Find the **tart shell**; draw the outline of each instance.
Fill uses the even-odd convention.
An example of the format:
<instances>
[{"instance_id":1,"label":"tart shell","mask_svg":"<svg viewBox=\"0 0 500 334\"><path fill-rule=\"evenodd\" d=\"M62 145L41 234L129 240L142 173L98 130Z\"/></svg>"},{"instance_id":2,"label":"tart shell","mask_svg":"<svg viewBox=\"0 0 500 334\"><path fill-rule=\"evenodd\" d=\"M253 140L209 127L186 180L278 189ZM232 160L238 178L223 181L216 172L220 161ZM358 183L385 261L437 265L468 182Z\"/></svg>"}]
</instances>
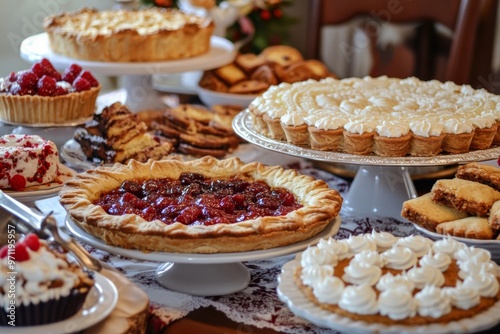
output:
<instances>
[{"instance_id":1,"label":"tart shell","mask_svg":"<svg viewBox=\"0 0 500 334\"><path fill-rule=\"evenodd\" d=\"M132 161L126 165L116 164L111 167L100 167L77 175L65 184L60 192L60 201L76 224L92 235L98 237L108 244L124 248L148 251L190 253L212 253L249 251L280 247L305 240L319 233L339 214L343 199L338 192L329 188L326 182L301 174L295 170L287 170L279 166L269 166L256 162L246 164L237 158L221 160L208 156L200 159L189 161L170 160L150 161L143 163ZM168 178L178 178L182 172L198 173L214 179L225 179L234 175L245 175L254 180L262 180L272 187L284 187L293 193L302 207L283 216L267 216L230 224L188 226L178 222L168 225L158 220L149 222L134 213L118 216L108 214L99 206L91 203L103 193L119 187L123 181L133 179Z\"/></svg>"},{"instance_id":2,"label":"tart shell","mask_svg":"<svg viewBox=\"0 0 500 334\"><path fill-rule=\"evenodd\" d=\"M81 121L82 123L93 115L95 111L97 98L101 87L97 86L85 91L71 93L54 97L50 96L0 94L0 120L17 124L62 124L74 121Z\"/></svg>"}]
</instances>

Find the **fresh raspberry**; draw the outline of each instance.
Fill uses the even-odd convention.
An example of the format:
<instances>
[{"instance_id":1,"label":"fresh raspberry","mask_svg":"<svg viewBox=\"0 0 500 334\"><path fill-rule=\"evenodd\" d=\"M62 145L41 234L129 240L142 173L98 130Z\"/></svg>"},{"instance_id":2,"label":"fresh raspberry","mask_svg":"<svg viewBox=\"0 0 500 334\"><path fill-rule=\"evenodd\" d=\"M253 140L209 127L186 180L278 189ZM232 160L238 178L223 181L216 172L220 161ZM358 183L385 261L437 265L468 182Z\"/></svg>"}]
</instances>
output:
<instances>
[{"instance_id":1,"label":"fresh raspberry","mask_svg":"<svg viewBox=\"0 0 500 334\"><path fill-rule=\"evenodd\" d=\"M61 74L54 68L52 64L48 59L44 58L40 61L40 63L43 69L43 74L51 76L55 78L57 82L61 80Z\"/></svg>"},{"instance_id":2,"label":"fresh raspberry","mask_svg":"<svg viewBox=\"0 0 500 334\"><path fill-rule=\"evenodd\" d=\"M67 67L62 76L62 80L63 80L71 84L74 82L74 81L78 76L81 73L82 69L78 64L72 64L68 67Z\"/></svg>"},{"instance_id":3,"label":"fresh raspberry","mask_svg":"<svg viewBox=\"0 0 500 334\"><path fill-rule=\"evenodd\" d=\"M96 87L100 84L98 82L92 74L88 71L85 70L81 72L79 76L89 81L92 87Z\"/></svg>"},{"instance_id":4,"label":"fresh raspberry","mask_svg":"<svg viewBox=\"0 0 500 334\"><path fill-rule=\"evenodd\" d=\"M34 95L35 93L35 89L33 88L23 88L18 82L14 82L10 85L9 89L9 93L13 94L14 95Z\"/></svg>"},{"instance_id":5,"label":"fresh raspberry","mask_svg":"<svg viewBox=\"0 0 500 334\"><path fill-rule=\"evenodd\" d=\"M13 256L15 260L21 262L29 260L30 258L27 248L26 244L22 243L24 242L19 242L17 243L16 243Z\"/></svg>"},{"instance_id":6,"label":"fresh raspberry","mask_svg":"<svg viewBox=\"0 0 500 334\"><path fill-rule=\"evenodd\" d=\"M17 81L23 89L35 89L38 79L37 75L32 71L31 70L28 70L19 72L18 71L16 83Z\"/></svg>"},{"instance_id":7,"label":"fresh raspberry","mask_svg":"<svg viewBox=\"0 0 500 334\"><path fill-rule=\"evenodd\" d=\"M75 91L78 92L89 90L91 87L91 86L90 82L86 79L82 77L77 77L79 78L76 78L72 85Z\"/></svg>"},{"instance_id":8,"label":"fresh raspberry","mask_svg":"<svg viewBox=\"0 0 500 334\"><path fill-rule=\"evenodd\" d=\"M10 184L12 189L18 191L24 189L26 186L26 180L24 176L20 174L13 175L15 176L10 177Z\"/></svg>"},{"instance_id":9,"label":"fresh raspberry","mask_svg":"<svg viewBox=\"0 0 500 334\"><path fill-rule=\"evenodd\" d=\"M8 81L13 82L15 82L17 78L17 73L15 72L11 72L11 73L8 77Z\"/></svg>"},{"instance_id":10,"label":"fresh raspberry","mask_svg":"<svg viewBox=\"0 0 500 334\"><path fill-rule=\"evenodd\" d=\"M0 259L1 259L5 258L8 254L8 245L5 245L0 248Z\"/></svg>"},{"instance_id":11,"label":"fresh raspberry","mask_svg":"<svg viewBox=\"0 0 500 334\"><path fill-rule=\"evenodd\" d=\"M500 166L500 156L497 160L497 165Z\"/></svg>"},{"instance_id":12,"label":"fresh raspberry","mask_svg":"<svg viewBox=\"0 0 500 334\"><path fill-rule=\"evenodd\" d=\"M30 233L26 235L23 241L31 250L36 251L40 248L40 242L39 238L36 234L32 233Z\"/></svg>"},{"instance_id":13,"label":"fresh raspberry","mask_svg":"<svg viewBox=\"0 0 500 334\"><path fill-rule=\"evenodd\" d=\"M32 71L40 78L44 75L44 71L43 67L40 63L36 63L32 65L31 70Z\"/></svg>"},{"instance_id":14,"label":"fresh raspberry","mask_svg":"<svg viewBox=\"0 0 500 334\"><path fill-rule=\"evenodd\" d=\"M38 81L37 87L38 91L38 95L43 96L55 96L56 86L56 79L53 77L45 75L43 75Z\"/></svg>"}]
</instances>

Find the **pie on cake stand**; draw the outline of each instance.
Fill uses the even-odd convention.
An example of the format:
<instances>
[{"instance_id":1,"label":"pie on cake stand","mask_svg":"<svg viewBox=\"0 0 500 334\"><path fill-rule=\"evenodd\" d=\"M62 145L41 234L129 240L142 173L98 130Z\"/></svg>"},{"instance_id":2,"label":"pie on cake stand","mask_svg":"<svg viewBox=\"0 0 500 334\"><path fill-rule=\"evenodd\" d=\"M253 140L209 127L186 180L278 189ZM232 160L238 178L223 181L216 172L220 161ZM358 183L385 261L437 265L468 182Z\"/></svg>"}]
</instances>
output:
<instances>
[{"instance_id":1,"label":"pie on cake stand","mask_svg":"<svg viewBox=\"0 0 500 334\"><path fill-rule=\"evenodd\" d=\"M164 74L185 72L217 68L233 61L236 55L237 47L227 39L216 36L211 37L210 51L205 54L190 58L156 62L104 62L88 61L70 58L53 52L50 47L47 33L42 33L26 38L22 43L20 49L21 57L28 62L33 63L45 58L49 59L56 68L64 68L73 63L77 62L80 66L96 74L109 75L118 75L123 76L123 85L127 92L125 104L134 111L149 109L155 109L161 102L157 90L153 87L152 76L156 74Z\"/></svg>"},{"instance_id":2,"label":"pie on cake stand","mask_svg":"<svg viewBox=\"0 0 500 334\"><path fill-rule=\"evenodd\" d=\"M500 147L459 154L440 155L431 157L386 157L371 155L357 155L328 151L321 151L298 146L263 136L253 129L251 114L247 111L243 111L236 116L233 121L233 128L237 134L248 142L269 150L312 160L330 162L359 165L360 166L356 173L348 193L344 198L341 213L347 216L383 216L401 219L401 210L403 202L409 199L418 197L408 167L427 166L444 166L475 161L483 161L495 159L500 155Z\"/></svg>"},{"instance_id":3,"label":"pie on cake stand","mask_svg":"<svg viewBox=\"0 0 500 334\"><path fill-rule=\"evenodd\" d=\"M234 293L247 287L251 277L249 270L241 261L249 261L262 260L292 254L304 250L310 245L315 244L322 238L333 236L338 232L341 222L339 215L318 234L309 239L300 242L285 246L261 250L242 252L207 254L191 253L147 252L108 245L102 240L91 235L82 229L67 215L65 225L71 235L91 246L109 253L147 261L157 261L163 263L157 268L156 277L159 284L171 290L197 296L216 296Z\"/></svg>"}]
</instances>

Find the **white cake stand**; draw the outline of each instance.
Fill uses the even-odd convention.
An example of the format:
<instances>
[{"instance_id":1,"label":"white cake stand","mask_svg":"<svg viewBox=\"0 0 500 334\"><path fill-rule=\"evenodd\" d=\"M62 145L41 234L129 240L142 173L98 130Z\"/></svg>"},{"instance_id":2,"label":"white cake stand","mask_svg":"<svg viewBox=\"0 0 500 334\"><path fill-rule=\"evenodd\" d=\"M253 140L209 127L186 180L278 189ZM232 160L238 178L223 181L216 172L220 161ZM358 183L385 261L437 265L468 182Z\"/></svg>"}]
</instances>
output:
<instances>
[{"instance_id":1,"label":"white cake stand","mask_svg":"<svg viewBox=\"0 0 500 334\"><path fill-rule=\"evenodd\" d=\"M446 155L441 155L433 157L384 157L369 155L356 155L326 151L313 150L308 148L296 146L288 143L268 138L256 132L253 128L251 114L247 111L243 111L233 119L233 128L237 134L249 142L269 150L313 160L360 165L348 193L344 198L341 213L350 216L361 216L365 217L376 216L392 217L400 219L403 202L417 196L414 185L408 170L408 166L418 167L448 165L476 161L483 161L497 158L500 153L500 147L460 154Z\"/></svg>"},{"instance_id":2,"label":"white cake stand","mask_svg":"<svg viewBox=\"0 0 500 334\"><path fill-rule=\"evenodd\" d=\"M68 215L65 220L65 224L70 234L82 241L98 249L114 254L142 260L163 262L156 271L157 281L164 287L174 291L200 296L214 296L230 294L241 290L247 287L250 281L250 272L242 262L260 260L282 256L299 252L316 243L322 238L333 236L337 233L341 223L340 217L329 223L325 229L312 238L291 245L264 250L243 252L208 254L199 254L156 252L146 252L107 245L104 241L89 234L79 227Z\"/></svg>"},{"instance_id":3,"label":"white cake stand","mask_svg":"<svg viewBox=\"0 0 500 334\"><path fill-rule=\"evenodd\" d=\"M164 74L206 70L216 68L232 62L236 55L237 50L233 43L222 37L212 36L209 52L199 56L185 59L157 62L102 62L88 61L70 58L54 53L50 48L47 33L42 33L27 38L21 43L20 54L23 59L31 63L37 62L43 58L48 58L57 69L62 70L73 63L77 63L83 68L97 74L123 76L123 85L127 93L125 104L133 111L157 108L163 104L156 89L154 89L152 81L152 74Z\"/></svg>"}]
</instances>

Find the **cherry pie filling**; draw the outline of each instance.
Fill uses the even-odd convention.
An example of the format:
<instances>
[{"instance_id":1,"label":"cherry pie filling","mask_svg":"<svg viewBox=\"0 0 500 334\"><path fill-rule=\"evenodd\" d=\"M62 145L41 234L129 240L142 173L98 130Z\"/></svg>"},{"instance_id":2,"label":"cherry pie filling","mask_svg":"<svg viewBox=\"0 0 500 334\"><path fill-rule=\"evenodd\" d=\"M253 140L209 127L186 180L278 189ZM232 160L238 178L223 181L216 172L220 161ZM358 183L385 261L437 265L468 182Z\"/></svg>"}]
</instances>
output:
<instances>
[{"instance_id":1,"label":"cherry pie filling","mask_svg":"<svg viewBox=\"0 0 500 334\"><path fill-rule=\"evenodd\" d=\"M227 179L213 179L197 173L182 173L178 179L166 178L159 178L143 180L126 180L118 188L103 194L93 203L100 206L109 214L113 215L136 214L148 221L159 220L167 224L178 222L189 226L200 225L229 224L265 216L282 216L302 207L290 191L282 187L270 187L265 181L247 179L243 176L233 176Z\"/></svg>"}]
</instances>

